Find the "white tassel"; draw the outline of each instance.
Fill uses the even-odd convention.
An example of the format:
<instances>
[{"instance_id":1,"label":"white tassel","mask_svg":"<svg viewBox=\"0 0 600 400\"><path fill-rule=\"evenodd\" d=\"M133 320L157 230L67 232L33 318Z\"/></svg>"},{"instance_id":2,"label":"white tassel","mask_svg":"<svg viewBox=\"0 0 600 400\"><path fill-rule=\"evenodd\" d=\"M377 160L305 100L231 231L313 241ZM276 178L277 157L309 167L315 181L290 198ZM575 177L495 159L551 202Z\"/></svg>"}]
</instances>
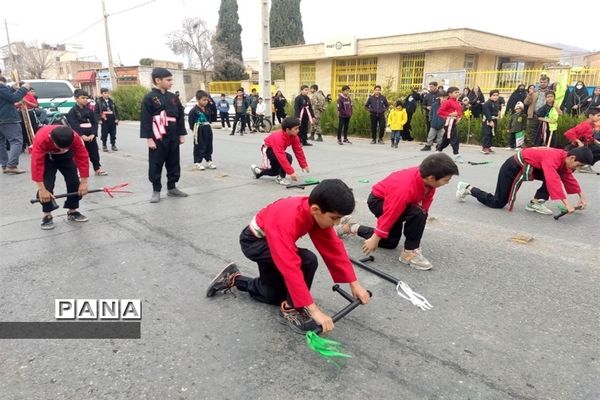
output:
<instances>
[{"instance_id":1,"label":"white tassel","mask_svg":"<svg viewBox=\"0 0 600 400\"><path fill-rule=\"evenodd\" d=\"M409 301L414 305L422 310L429 310L434 307L421 295L413 291L407 284L402 281L398 281L396 288L398 295L403 298Z\"/></svg>"}]
</instances>

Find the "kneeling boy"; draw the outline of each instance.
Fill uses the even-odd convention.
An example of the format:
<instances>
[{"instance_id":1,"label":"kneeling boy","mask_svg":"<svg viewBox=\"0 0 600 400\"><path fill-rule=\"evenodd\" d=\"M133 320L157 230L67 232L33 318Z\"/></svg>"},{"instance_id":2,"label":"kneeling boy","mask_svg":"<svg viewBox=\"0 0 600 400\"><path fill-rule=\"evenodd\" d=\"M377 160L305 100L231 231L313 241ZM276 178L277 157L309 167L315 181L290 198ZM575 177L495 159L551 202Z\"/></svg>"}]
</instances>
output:
<instances>
[{"instance_id":1,"label":"kneeling boy","mask_svg":"<svg viewBox=\"0 0 600 400\"><path fill-rule=\"evenodd\" d=\"M542 184L531 201L525 206L526 210L552 216L553 212L543 204L550 198L554 200L561 200L570 214L575 210L568 201L563 188L563 184L567 194L578 194L579 198L578 206L584 208L586 204L584 195L572 172L576 169L593 163L593 156L589 148L579 147L572 149L567 153L565 150L545 147L524 148L506 160L500 169L498 176L495 194L486 192L465 182L459 182L456 195L458 201L464 201L467 195L473 196L481 203L491 208L502 208L509 204L509 211L512 211L517 192L524 181L541 180Z\"/></svg>"},{"instance_id":2,"label":"kneeling boy","mask_svg":"<svg viewBox=\"0 0 600 400\"><path fill-rule=\"evenodd\" d=\"M88 191L89 164L87 150L81 137L70 128L66 126L46 125L39 129L35 136L31 157L31 169L32 179L38 186L37 198L39 198L44 213L41 228L47 230L54 228L53 219L51 212L58 208L54 200L53 193L57 170L63 175L68 192L77 194L66 198L64 207L69 209L67 215L69 221L78 222L84 222L89 220L78 211L79 201Z\"/></svg>"},{"instance_id":3,"label":"kneeling boy","mask_svg":"<svg viewBox=\"0 0 600 400\"><path fill-rule=\"evenodd\" d=\"M310 289L318 264L316 255L308 249L296 247L296 241L307 233L324 261L335 283L349 283L352 295L366 305L369 301L369 294L359 283L342 242L336 235L333 226L338 223L343 215L351 213L356 205L351 189L339 179L326 179L315 187L309 196L293 197L278 200L258 212L247 227L241 232L240 242L243 253L251 260L258 264L259 277L253 278L242 276L235 264L230 264L210 283L206 296L211 297L218 292L228 291L234 287L249 294L255 300L269 304L280 305L280 322L286 324L297 333L303 333L314 328L314 323L322 326L324 332L332 330L334 325L331 317L320 310L313 300Z\"/></svg>"},{"instance_id":4,"label":"kneeling boy","mask_svg":"<svg viewBox=\"0 0 600 400\"><path fill-rule=\"evenodd\" d=\"M289 117L283 120L281 126L281 130L275 132L266 137L261 148L261 152L263 156L263 163L262 168L255 165L251 165L251 170L255 177L257 179L264 175L271 176L276 176L276 180L279 184L284 185L290 184L285 178L287 173L293 181L297 181L298 177L294 169L291 165L292 160L292 156L284 150L291 146L300 166L304 172L309 173L309 168L298 135L301 121L297 118Z\"/></svg>"},{"instance_id":5,"label":"kneeling boy","mask_svg":"<svg viewBox=\"0 0 600 400\"><path fill-rule=\"evenodd\" d=\"M366 239L362 247L363 252L368 255L380 247L388 249L394 249L398 246L403 230L406 238L399 261L419 270L428 270L432 268L432 264L421 254L420 245L427 220L428 210L432 203L436 189L449 183L452 176L459 174L457 164L443 152L427 156L419 166L405 169L394 172L384 179L373 186L367 202L369 209L378 218L376 228L365 226L351 221L351 217L347 216L337 230L339 236L354 234Z\"/></svg>"}]
</instances>

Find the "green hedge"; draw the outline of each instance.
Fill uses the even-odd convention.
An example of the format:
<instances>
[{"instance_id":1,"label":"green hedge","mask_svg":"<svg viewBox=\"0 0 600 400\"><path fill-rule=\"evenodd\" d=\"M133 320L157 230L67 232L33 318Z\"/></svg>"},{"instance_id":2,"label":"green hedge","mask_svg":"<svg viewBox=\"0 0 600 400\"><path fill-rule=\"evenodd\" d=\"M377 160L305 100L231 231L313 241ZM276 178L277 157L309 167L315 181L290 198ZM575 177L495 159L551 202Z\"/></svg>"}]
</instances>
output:
<instances>
[{"instance_id":1,"label":"green hedge","mask_svg":"<svg viewBox=\"0 0 600 400\"><path fill-rule=\"evenodd\" d=\"M125 86L119 87L111 93L111 94L119 113L119 118L122 120L130 120L139 121L140 118L141 104L143 97L150 91L146 88L139 85L133 86Z\"/></svg>"}]
</instances>

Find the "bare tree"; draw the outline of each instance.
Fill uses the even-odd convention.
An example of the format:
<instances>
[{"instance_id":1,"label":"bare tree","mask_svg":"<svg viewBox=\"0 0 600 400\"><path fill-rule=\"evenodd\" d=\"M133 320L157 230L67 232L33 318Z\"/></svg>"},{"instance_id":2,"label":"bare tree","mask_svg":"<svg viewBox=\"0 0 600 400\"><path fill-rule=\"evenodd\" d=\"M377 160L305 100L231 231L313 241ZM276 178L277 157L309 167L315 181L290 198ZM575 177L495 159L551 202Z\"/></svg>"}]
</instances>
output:
<instances>
[{"instance_id":1,"label":"bare tree","mask_svg":"<svg viewBox=\"0 0 600 400\"><path fill-rule=\"evenodd\" d=\"M47 45L38 46L37 43L33 43L27 44L23 42L18 42L12 44L12 50L14 53L18 70L22 70L25 78L36 79L40 79L44 78L44 73L50 69L54 63L55 57L60 56L61 53Z\"/></svg>"},{"instance_id":2,"label":"bare tree","mask_svg":"<svg viewBox=\"0 0 600 400\"><path fill-rule=\"evenodd\" d=\"M200 18L189 18L182 21L182 30L174 31L167 35L168 40L167 44L176 55L182 55L187 56L189 67L198 67L201 72L206 89L208 86L207 71L213 64L214 53L211 45L214 35L214 31L208 28L206 21Z\"/></svg>"}]
</instances>

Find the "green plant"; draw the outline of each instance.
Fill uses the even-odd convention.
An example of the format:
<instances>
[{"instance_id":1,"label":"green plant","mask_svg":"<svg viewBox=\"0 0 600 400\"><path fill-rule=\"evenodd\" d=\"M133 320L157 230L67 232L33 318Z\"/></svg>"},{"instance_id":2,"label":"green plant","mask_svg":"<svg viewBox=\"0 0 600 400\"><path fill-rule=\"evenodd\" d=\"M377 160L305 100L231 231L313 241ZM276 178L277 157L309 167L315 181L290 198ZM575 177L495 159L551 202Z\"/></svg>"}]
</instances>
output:
<instances>
[{"instance_id":1,"label":"green plant","mask_svg":"<svg viewBox=\"0 0 600 400\"><path fill-rule=\"evenodd\" d=\"M119 113L119 118L122 120L132 120L139 121L140 117L141 103L144 96L149 90L142 86L137 85L133 86L122 86L113 91L112 96Z\"/></svg>"}]
</instances>

